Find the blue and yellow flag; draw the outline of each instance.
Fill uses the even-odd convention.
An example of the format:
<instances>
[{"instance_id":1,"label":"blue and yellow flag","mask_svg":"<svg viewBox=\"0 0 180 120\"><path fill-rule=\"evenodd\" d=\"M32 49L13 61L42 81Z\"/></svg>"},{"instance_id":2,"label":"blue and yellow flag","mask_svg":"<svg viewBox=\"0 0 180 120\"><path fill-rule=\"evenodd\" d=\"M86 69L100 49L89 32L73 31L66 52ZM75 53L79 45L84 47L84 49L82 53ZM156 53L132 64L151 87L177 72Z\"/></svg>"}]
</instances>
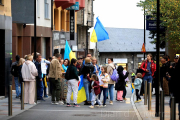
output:
<instances>
[{"instance_id":1,"label":"blue and yellow flag","mask_svg":"<svg viewBox=\"0 0 180 120\"><path fill-rule=\"evenodd\" d=\"M131 88L132 94L134 92L134 88L135 88L133 83L132 85L131 83Z\"/></svg>"},{"instance_id":2,"label":"blue and yellow flag","mask_svg":"<svg viewBox=\"0 0 180 120\"><path fill-rule=\"evenodd\" d=\"M80 82L78 89L77 102L78 104L85 101L86 100L86 96L85 89L83 83L83 75L81 75L80 78L81 79ZM73 94L72 92L71 99L72 101L73 99Z\"/></svg>"},{"instance_id":3,"label":"blue and yellow flag","mask_svg":"<svg viewBox=\"0 0 180 120\"><path fill-rule=\"evenodd\" d=\"M109 36L107 32L104 27L100 21L98 17L96 19L96 23L92 34L91 37L90 41L93 42L98 42L109 39Z\"/></svg>"},{"instance_id":4,"label":"blue and yellow flag","mask_svg":"<svg viewBox=\"0 0 180 120\"><path fill-rule=\"evenodd\" d=\"M70 59L75 58L76 59L75 53L73 53L66 39L65 49L64 58L65 59L67 59L72 60Z\"/></svg>"}]
</instances>

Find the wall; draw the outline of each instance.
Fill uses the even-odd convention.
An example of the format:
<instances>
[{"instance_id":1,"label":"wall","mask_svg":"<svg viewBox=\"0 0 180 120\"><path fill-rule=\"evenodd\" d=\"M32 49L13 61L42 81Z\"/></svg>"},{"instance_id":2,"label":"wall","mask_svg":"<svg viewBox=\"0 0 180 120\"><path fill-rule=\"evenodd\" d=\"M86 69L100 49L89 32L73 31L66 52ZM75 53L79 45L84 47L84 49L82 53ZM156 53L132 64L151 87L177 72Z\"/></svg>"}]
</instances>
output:
<instances>
[{"instance_id":1,"label":"wall","mask_svg":"<svg viewBox=\"0 0 180 120\"><path fill-rule=\"evenodd\" d=\"M44 0L37 0L37 5L36 3L37 7L37 26L51 27L51 0L47 0L47 1L49 5L48 13L49 15L48 19L45 18L45 5Z\"/></svg>"},{"instance_id":2,"label":"wall","mask_svg":"<svg viewBox=\"0 0 180 120\"><path fill-rule=\"evenodd\" d=\"M11 0L2 0L3 5L0 5L0 15L11 16Z\"/></svg>"}]
</instances>

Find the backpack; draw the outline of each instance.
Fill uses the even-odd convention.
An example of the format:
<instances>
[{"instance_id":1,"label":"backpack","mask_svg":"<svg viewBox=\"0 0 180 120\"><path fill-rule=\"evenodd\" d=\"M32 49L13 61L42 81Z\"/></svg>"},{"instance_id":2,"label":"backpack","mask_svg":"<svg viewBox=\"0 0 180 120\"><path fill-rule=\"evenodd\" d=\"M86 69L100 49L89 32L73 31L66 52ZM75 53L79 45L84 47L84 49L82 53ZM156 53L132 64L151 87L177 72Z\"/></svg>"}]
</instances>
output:
<instances>
[{"instance_id":1,"label":"backpack","mask_svg":"<svg viewBox=\"0 0 180 120\"><path fill-rule=\"evenodd\" d=\"M70 71L69 66L65 74L65 79L68 80L70 79Z\"/></svg>"},{"instance_id":2,"label":"backpack","mask_svg":"<svg viewBox=\"0 0 180 120\"><path fill-rule=\"evenodd\" d=\"M116 69L114 69L112 75L110 76L112 80L112 81L116 81L116 84L118 82L119 74L118 74Z\"/></svg>"}]
</instances>

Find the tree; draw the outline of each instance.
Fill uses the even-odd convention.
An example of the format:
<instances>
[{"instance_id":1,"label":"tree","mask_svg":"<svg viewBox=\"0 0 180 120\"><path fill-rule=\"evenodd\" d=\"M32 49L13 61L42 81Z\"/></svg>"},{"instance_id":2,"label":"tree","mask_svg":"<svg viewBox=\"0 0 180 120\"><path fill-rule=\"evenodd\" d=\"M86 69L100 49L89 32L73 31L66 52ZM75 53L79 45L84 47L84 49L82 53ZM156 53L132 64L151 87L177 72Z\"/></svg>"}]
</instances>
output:
<instances>
[{"instance_id":1,"label":"tree","mask_svg":"<svg viewBox=\"0 0 180 120\"><path fill-rule=\"evenodd\" d=\"M167 29L166 30L165 32L161 34L161 39L160 37L161 42L166 41L171 43L171 46L168 47L172 47L175 50L180 50L180 1L178 0L160 0L160 11L161 17L160 15L161 26L163 26ZM145 8L146 14L147 15L151 15L156 19L157 4L157 0L144 0L146 1L141 1L138 3L137 4L138 7L142 7L144 11ZM156 31L151 31L151 38L154 39L154 44L156 41Z\"/></svg>"}]
</instances>

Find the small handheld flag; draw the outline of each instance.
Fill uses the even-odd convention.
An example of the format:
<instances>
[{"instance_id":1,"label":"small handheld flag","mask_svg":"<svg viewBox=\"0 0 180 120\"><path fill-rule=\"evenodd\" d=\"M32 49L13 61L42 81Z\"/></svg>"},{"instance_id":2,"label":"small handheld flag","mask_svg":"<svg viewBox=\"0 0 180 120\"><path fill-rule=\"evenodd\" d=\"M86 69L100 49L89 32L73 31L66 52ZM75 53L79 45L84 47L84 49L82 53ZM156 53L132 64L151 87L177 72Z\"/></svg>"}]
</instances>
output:
<instances>
[{"instance_id":1,"label":"small handheld flag","mask_svg":"<svg viewBox=\"0 0 180 120\"><path fill-rule=\"evenodd\" d=\"M91 37L90 41L93 42L98 42L109 39L109 36L107 32L104 27L100 21L98 17L95 19L97 20L93 31Z\"/></svg>"},{"instance_id":2,"label":"small handheld flag","mask_svg":"<svg viewBox=\"0 0 180 120\"><path fill-rule=\"evenodd\" d=\"M64 58L65 59L67 59L72 60L70 59L75 58L76 60L76 57L74 53L72 51L66 39L65 49Z\"/></svg>"},{"instance_id":3,"label":"small handheld flag","mask_svg":"<svg viewBox=\"0 0 180 120\"><path fill-rule=\"evenodd\" d=\"M131 88L132 94L134 92L134 88L135 88L133 83L131 84Z\"/></svg>"}]
</instances>

